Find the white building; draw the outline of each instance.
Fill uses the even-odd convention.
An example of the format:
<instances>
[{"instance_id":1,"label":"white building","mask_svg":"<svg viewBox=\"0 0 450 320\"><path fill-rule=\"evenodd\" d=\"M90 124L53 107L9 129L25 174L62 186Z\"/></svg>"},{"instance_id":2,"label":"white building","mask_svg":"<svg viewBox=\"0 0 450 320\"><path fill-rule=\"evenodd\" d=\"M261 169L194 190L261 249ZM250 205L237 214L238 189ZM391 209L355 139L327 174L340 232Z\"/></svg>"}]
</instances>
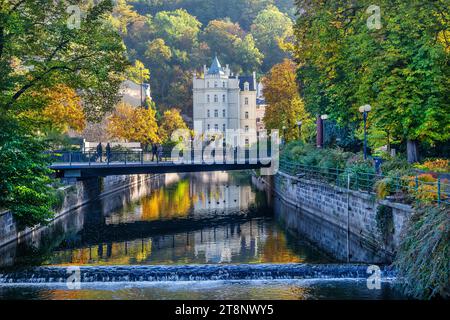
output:
<instances>
[{"instance_id":1,"label":"white building","mask_svg":"<svg viewBox=\"0 0 450 320\"><path fill-rule=\"evenodd\" d=\"M142 106L147 98L151 100L151 96L150 85L146 83L138 84L130 80L125 80L121 85L120 92L122 96L122 102L126 103L132 106L137 107Z\"/></svg>"},{"instance_id":2,"label":"white building","mask_svg":"<svg viewBox=\"0 0 450 320\"><path fill-rule=\"evenodd\" d=\"M256 89L257 87L255 71L251 76L241 76L232 74L228 64L224 69L221 65L217 57L215 57L209 69L205 66L202 78L194 74L193 85L193 112L194 128L197 132L211 135L224 132L228 129L241 129L242 134L241 139L242 143L249 144L256 142L256 98L257 94Z\"/></svg>"},{"instance_id":3,"label":"white building","mask_svg":"<svg viewBox=\"0 0 450 320\"><path fill-rule=\"evenodd\" d=\"M263 92L263 84L259 81L257 88L257 92L256 113L256 128L258 132L259 132L266 129L265 126L263 119L264 119L266 108L267 106Z\"/></svg>"}]
</instances>

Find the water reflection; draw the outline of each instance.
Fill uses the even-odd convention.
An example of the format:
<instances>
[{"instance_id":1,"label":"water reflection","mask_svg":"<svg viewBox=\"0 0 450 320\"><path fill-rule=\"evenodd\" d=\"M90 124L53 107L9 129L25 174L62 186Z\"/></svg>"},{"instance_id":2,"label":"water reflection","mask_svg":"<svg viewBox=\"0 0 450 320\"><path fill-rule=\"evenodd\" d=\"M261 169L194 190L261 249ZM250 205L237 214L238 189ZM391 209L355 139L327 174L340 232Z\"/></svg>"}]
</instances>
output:
<instances>
[{"instance_id":1,"label":"water reflection","mask_svg":"<svg viewBox=\"0 0 450 320\"><path fill-rule=\"evenodd\" d=\"M12 259L3 259L2 264L85 265L171 264L236 263L254 263L323 262L331 260L306 243L287 235L274 221L263 190L259 190L252 185L250 177L220 172L186 175L169 181L149 182L153 187L135 189L144 191L141 197L131 196L128 191L105 198L85 208L67 216L46 229L39 242L25 242L3 253L13 255ZM116 209L119 203L126 203L120 208Z\"/></svg>"}]
</instances>

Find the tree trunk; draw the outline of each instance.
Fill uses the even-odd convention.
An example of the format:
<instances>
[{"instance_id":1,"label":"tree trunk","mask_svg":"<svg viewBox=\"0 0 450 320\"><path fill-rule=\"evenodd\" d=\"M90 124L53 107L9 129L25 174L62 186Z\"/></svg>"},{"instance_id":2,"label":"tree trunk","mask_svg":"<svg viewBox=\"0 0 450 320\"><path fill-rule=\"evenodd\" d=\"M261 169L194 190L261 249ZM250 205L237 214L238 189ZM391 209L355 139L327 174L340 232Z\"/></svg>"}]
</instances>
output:
<instances>
[{"instance_id":1,"label":"tree trunk","mask_svg":"<svg viewBox=\"0 0 450 320\"><path fill-rule=\"evenodd\" d=\"M407 159L409 163L414 163L419 161L418 140L412 140L408 139L407 142Z\"/></svg>"}]
</instances>

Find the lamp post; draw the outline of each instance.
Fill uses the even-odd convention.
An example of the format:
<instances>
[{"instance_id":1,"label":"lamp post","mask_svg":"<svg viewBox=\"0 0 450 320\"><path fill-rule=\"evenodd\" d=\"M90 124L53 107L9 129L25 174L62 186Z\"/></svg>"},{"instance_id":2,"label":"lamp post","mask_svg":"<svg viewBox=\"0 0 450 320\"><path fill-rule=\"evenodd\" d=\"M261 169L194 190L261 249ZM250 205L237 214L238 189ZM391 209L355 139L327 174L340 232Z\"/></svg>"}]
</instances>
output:
<instances>
[{"instance_id":1,"label":"lamp post","mask_svg":"<svg viewBox=\"0 0 450 320\"><path fill-rule=\"evenodd\" d=\"M371 106L367 104L368 105L361 106L359 109L359 111L363 114L364 128L364 160L367 160L367 115L371 110Z\"/></svg>"},{"instance_id":2,"label":"lamp post","mask_svg":"<svg viewBox=\"0 0 450 320\"><path fill-rule=\"evenodd\" d=\"M286 142L286 126L284 125L282 126L283 134L283 144L287 143Z\"/></svg>"},{"instance_id":3,"label":"lamp post","mask_svg":"<svg viewBox=\"0 0 450 320\"><path fill-rule=\"evenodd\" d=\"M301 140L301 131L302 121L298 121L297 124L298 129L299 133L299 140Z\"/></svg>"},{"instance_id":4,"label":"lamp post","mask_svg":"<svg viewBox=\"0 0 450 320\"><path fill-rule=\"evenodd\" d=\"M329 119L328 118L328 115L326 114L322 115L321 114L320 118L322 122L321 131L321 136L322 142L321 140L322 144L321 147L324 147L325 135L325 120Z\"/></svg>"},{"instance_id":5,"label":"lamp post","mask_svg":"<svg viewBox=\"0 0 450 320\"><path fill-rule=\"evenodd\" d=\"M140 88L140 104L142 108L143 106L143 69L144 68L140 67L140 77L141 81Z\"/></svg>"}]
</instances>

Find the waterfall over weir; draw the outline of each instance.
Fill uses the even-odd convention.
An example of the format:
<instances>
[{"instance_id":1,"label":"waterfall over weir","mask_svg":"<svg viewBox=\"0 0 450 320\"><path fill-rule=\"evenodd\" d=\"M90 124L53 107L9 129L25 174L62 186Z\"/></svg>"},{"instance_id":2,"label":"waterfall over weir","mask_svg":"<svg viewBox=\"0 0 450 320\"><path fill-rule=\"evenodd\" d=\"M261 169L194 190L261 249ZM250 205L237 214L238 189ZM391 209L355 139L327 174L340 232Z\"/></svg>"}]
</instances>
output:
<instances>
[{"instance_id":1,"label":"waterfall over weir","mask_svg":"<svg viewBox=\"0 0 450 320\"><path fill-rule=\"evenodd\" d=\"M319 264L241 264L239 265L183 265L169 266L165 265L155 266L135 266L131 265L121 266L87 266L79 267L80 282L146 282L169 281L196 281L219 280L261 280L284 279L367 279L373 272L367 272L368 265ZM17 271L10 273L0 273L0 284L35 283L65 283L70 276L75 274L77 269L73 267L37 267ZM381 267L381 276L385 279L395 277L395 273L391 268Z\"/></svg>"}]
</instances>

